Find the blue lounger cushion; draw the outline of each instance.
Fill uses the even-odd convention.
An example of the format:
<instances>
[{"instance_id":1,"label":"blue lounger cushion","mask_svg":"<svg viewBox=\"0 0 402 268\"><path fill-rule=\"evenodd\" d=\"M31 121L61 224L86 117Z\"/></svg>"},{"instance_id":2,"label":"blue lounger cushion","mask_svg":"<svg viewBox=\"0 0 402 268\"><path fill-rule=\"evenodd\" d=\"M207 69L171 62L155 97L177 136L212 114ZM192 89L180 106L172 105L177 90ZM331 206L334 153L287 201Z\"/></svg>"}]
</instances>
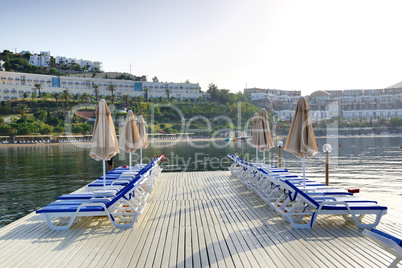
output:
<instances>
[{"instance_id":1,"label":"blue lounger cushion","mask_svg":"<svg viewBox=\"0 0 402 268\"><path fill-rule=\"evenodd\" d=\"M69 200L84 199L88 199L92 198L93 194L66 194L64 195L63 195L57 198L59 200Z\"/></svg>"},{"instance_id":2,"label":"blue lounger cushion","mask_svg":"<svg viewBox=\"0 0 402 268\"><path fill-rule=\"evenodd\" d=\"M363 201L362 203L356 202L348 201L349 208L352 210L387 210L387 207L378 205L375 203L366 201L366 202ZM322 206L322 209L329 210L346 210L348 209L344 206L330 205L326 205Z\"/></svg>"},{"instance_id":3,"label":"blue lounger cushion","mask_svg":"<svg viewBox=\"0 0 402 268\"><path fill-rule=\"evenodd\" d=\"M392 240L398 244L398 245L402 247L402 239L400 239L396 237L384 232L374 228L372 229L371 230L371 231L380 235L388 239Z\"/></svg>"},{"instance_id":4,"label":"blue lounger cushion","mask_svg":"<svg viewBox=\"0 0 402 268\"><path fill-rule=\"evenodd\" d=\"M120 174L113 174L107 173L106 175L106 179L116 179L120 177L122 175ZM103 176L102 176L97 179L103 179Z\"/></svg>"},{"instance_id":5,"label":"blue lounger cushion","mask_svg":"<svg viewBox=\"0 0 402 268\"><path fill-rule=\"evenodd\" d=\"M101 182L90 183L92 184L87 185L87 187L102 187L104 186L103 181L99 181ZM129 184L126 182L116 182L118 183L113 183L113 186L123 186ZM111 186L112 184L112 182L106 182L105 185L107 186Z\"/></svg>"},{"instance_id":6,"label":"blue lounger cushion","mask_svg":"<svg viewBox=\"0 0 402 268\"><path fill-rule=\"evenodd\" d=\"M41 209L36 211L36 213L51 213L64 212L62 213L69 212L76 212L79 206L82 202L80 204L72 205L48 205ZM79 210L82 212L95 212L104 211L104 208L100 206L92 206L88 207L83 207Z\"/></svg>"},{"instance_id":7,"label":"blue lounger cushion","mask_svg":"<svg viewBox=\"0 0 402 268\"><path fill-rule=\"evenodd\" d=\"M351 210L387 210L387 207L378 205L373 201L365 202L367 201L361 201L360 199L360 202L355 202L349 201L347 202ZM285 183L295 190L295 194L296 193L303 196L304 198L308 200L318 208L319 206L320 208L320 203L312 197L302 191L290 182L289 181L285 181ZM321 207L321 209L330 210L347 210L346 206L334 204L335 205L325 205Z\"/></svg>"},{"instance_id":8,"label":"blue lounger cushion","mask_svg":"<svg viewBox=\"0 0 402 268\"><path fill-rule=\"evenodd\" d=\"M70 205L79 205L83 203L89 203L93 202L100 203L108 203L114 196L110 198L93 198L85 200L59 200L51 203L46 206L53 206Z\"/></svg>"}]
</instances>

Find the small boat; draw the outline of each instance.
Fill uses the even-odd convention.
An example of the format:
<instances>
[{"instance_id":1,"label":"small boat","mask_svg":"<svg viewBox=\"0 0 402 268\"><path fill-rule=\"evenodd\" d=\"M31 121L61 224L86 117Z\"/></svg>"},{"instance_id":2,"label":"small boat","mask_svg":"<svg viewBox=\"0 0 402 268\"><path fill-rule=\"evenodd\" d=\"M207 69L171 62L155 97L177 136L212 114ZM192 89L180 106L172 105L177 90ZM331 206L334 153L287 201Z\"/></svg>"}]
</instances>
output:
<instances>
[{"instance_id":1,"label":"small boat","mask_svg":"<svg viewBox=\"0 0 402 268\"><path fill-rule=\"evenodd\" d=\"M242 132L241 135L236 139L240 141L245 141L251 138L249 137L251 136L247 136L246 132Z\"/></svg>"},{"instance_id":2,"label":"small boat","mask_svg":"<svg viewBox=\"0 0 402 268\"><path fill-rule=\"evenodd\" d=\"M233 131L229 133L229 137L224 140L226 141L236 141L235 133Z\"/></svg>"}]
</instances>

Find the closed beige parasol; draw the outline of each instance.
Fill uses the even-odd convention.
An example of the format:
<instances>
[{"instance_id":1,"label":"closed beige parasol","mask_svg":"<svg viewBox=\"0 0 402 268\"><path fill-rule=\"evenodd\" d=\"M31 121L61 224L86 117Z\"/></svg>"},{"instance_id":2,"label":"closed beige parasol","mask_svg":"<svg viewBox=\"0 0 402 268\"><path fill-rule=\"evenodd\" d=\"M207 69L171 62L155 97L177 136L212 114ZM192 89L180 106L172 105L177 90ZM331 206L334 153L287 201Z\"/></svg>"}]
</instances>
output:
<instances>
[{"instance_id":1,"label":"closed beige parasol","mask_svg":"<svg viewBox=\"0 0 402 268\"><path fill-rule=\"evenodd\" d=\"M252 142L251 140L252 146L256 148L256 161L258 164L258 150L257 146L258 138L258 132L257 128L258 122L258 113L255 113L253 118L252 120L253 124L252 133Z\"/></svg>"},{"instance_id":2,"label":"closed beige parasol","mask_svg":"<svg viewBox=\"0 0 402 268\"><path fill-rule=\"evenodd\" d=\"M103 160L103 168L104 190L106 187L105 185L106 181L106 172L105 161L109 160L119 152L118 144L115 130L110 111L107 105L105 100L101 99L96 110L96 119L93 131L93 136L90 153L88 155L97 161Z\"/></svg>"},{"instance_id":3,"label":"closed beige parasol","mask_svg":"<svg viewBox=\"0 0 402 268\"><path fill-rule=\"evenodd\" d=\"M133 153L138 149L140 149L143 145L142 141L135 119L133 112L129 110L126 117L119 141L119 148L123 150L128 153L129 153L129 170L131 173L131 161L132 163L131 153Z\"/></svg>"},{"instance_id":4,"label":"closed beige parasol","mask_svg":"<svg viewBox=\"0 0 402 268\"><path fill-rule=\"evenodd\" d=\"M140 149L140 157L141 161L140 163L142 166L142 149L146 149L148 146L148 142L146 130L146 123L142 115L139 115L137 121L137 125L141 138L142 142L142 146Z\"/></svg>"},{"instance_id":5,"label":"closed beige parasol","mask_svg":"<svg viewBox=\"0 0 402 268\"><path fill-rule=\"evenodd\" d=\"M264 165L265 163L265 151L269 151L273 146L273 143L269 127L267 111L263 108L262 108L257 116L256 117L256 113L253 118L253 125L252 144L255 148L264 153ZM257 160L258 162L258 157Z\"/></svg>"},{"instance_id":6,"label":"closed beige parasol","mask_svg":"<svg viewBox=\"0 0 402 268\"><path fill-rule=\"evenodd\" d=\"M301 96L298 101L290 130L284 148L284 150L294 154L298 157L303 159L303 172L304 188L305 186L305 159L308 157L314 156L318 151L316 142L309 113L310 108L305 98Z\"/></svg>"}]
</instances>

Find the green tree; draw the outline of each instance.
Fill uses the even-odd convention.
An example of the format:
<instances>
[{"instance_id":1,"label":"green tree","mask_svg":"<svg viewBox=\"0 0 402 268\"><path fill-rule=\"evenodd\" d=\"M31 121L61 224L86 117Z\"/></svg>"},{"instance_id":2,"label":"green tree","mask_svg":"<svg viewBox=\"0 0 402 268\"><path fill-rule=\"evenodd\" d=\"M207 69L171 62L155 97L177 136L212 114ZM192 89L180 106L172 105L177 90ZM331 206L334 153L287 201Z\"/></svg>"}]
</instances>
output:
<instances>
[{"instance_id":1,"label":"green tree","mask_svg":"<svg viewBox=\"0 0 402 268\"><path fill-rule=\"evenodd\" d=\"M58 73L57 69L56 68L52 68L49 70L49 74L52 75L57 75Z\"/></svg>"},{"instance_id":2,"label":"green tree","mask_svg":"<svg viewBox=\"0 0 402 268\"><path fill-rule=\"evenodd\" d=\"M116 90L116 86L112 83L110 83L107 89L109 91L111 91L111 101L113 105L114 102L114 91Z\"/></svg>"},{"instance_id":3,"label":"green tree","mask_svg":"<svg viewBox=\"0 0 402 268\"><path fill-rule=\"evenodd\" d=\"M56 62L54 57L52 56L50 56L49 66L53 68L52 69L55 67L56 67ZM56 68L56 73L57 73L57 69Z\"/></svg>"},{"instance_id":4,"label":"green tree","mask_svg":"<svg viewBox=\"0 0 402 268\"><path fill-rule=\"evenodd\" d=\"M72 133L77 134L82 132L83 130L81 126L82 125L79 125L73 124L72 129Z\"/></svg>"},{"instance_id":5,"label":"green tree","mask_svg":"<svg viewBox=\"0 0 402 268\"><path fill-rule=\"evenodd\" d=\"M93 86L93 92L95 93L96 99L94 100L98 101L99 89L99 85L95 84Z\"/></svg>"},{"instance_id":6,"label":"green tree","mask_svg":"<svg viewBox=\"0 0 402 268\"><path fill-rule=\"evenodd\" d=\"M159 81L157 77L158 76L154 76L152 79L153 82L159 82Z\"/></svg>"},{"instance_id":7,"label":"green tree","mask_svg":"<svg viewBox=\"0 0 402 268\"><path fill-rule=\"evenodd\" d=\"M56 133L60 133L64 132L64 128L61 126L58 126L54 127L53 131Z\"/></svg>"},{"instance_id":8,"label":"green tree","mask_svg":"<svg viewBox=\"0 0 402 268\"><path fill-rule=\"evenodd\" d=\"M26 104L19 104L17 107L18 114L19 112L21 116L24 117L28 108Z\"/></svg>"},{"instance_id":9,"label":"green tree","mask_svg":"<svg viewBox=\"0 0 402 268\"><path fill-rule=\"evenodd\" d=\"M80 98L81 101L84 102L82 101L88 102L90 98L90 95L87 93L82 93L79 98Z\"/></svg>"},{"instance_id":10,"label":"green tree","mask_svg":"<svg viewBox=\"0 0 402 268\"><path fill-rule=\"evenodd\" d=\"M12 64L11 66L10 62L6 61L4 64L4 67L6 71L11 71L12 69Z\"/></svg>"},{"instance_id":11,"label":"green tree","mask_svg":"<svg viewBox=\"0 0 402 268\"><path fill-rule=\"evenodd\" d=\"M58 105L58 101L61 97L61 93L57 92L56 92L52 94L53 98L54 98L56 103L56 108Z\"/></svg>"},{"instance_id":12,"label":"green tree","mask_svg":"<svg viewBox=\"0 0 402 268\"><path fill-rule=\"evenodd\" d=\"M40 133L43 135L45 135L53 132L52 131L52 130L50 126L47 125L45 126L40 129Z\"/></svg>"},{"instance_id":13,"label":"green tree","mask_svg":"<svg viewBox=\"0 0 402 268\"><path fill-rule=\"evenodd\" d=\"M71 95L67 89L65 89L61 94L61 98L62 98L64 99L65 107L67 107L67 103L68 99L72 98L71 97Z\"/></svg>"},{"instance_id":14,"label":"green tree","mask_svg":"<svg viewBox=\"0 0 402 268\"><path fill-rule=\"evenodd\" d=\"M171 90L168 88L167 87L165 91L166 93L168 102L170 102L170 96Z\"/></svg>"},{"instance_id":15,"label":"green tree","mask_svg":"<svg viewBox=\"0 0 402 268\"><path fill-rule=\"evenodd\" d=\"M41 96L41 94L42 84L34 84L34 88L33 89L35 92L38 91L38 93L37 97L40 98Z\"/></svg>"},{"instance_id":16,"label":"green tree","mask_svg":"<svg viewBox=\"0 0 402 268\"><path fill-rule=\"evenodd\" d=\"M121 98L121 100L125 102L126 109L128 107L128 103L130 100L131 99L130 96L125 94L126 95L122 95Z\"/></svg>"},{"instance_id":17,"label":"green tree","mask_svg":"<svg viewBox=\"0 0 402 268\"><path fill-rule=\"evenodd\" d=\"M73 70L77 71L81 71L82 70L80 64L74 64L73 69Z\"/></svg>"},{"instance_id":18,"label":"green tree","mask_svg":"<svg viewBox=\"0 0 402 268\"><path fill-rule=\"evenodd\" d=\"M92 126L89 124L85 123L81 125L82 131L83 133L87 134L91 133L92 129Z\"/></svg>"},{"instance_id":19,"label":"green tree","mask_svg":"<svg viewBox=\"0 0 402 268\"><path fill-rule=\"evenodd\" d=\"M7 136L13 133L14 133L14 129L10 126L6 125L0 125L0 135L3 136Z\"/></svg>"},{"instance_id":20,"label":"green tree","mask_svg":"<svg viewBox=\"0 0 402 268\"><path fill-rule=\"evenodd\" d=\"M43 92L45 93L42 93L42 97L43 99L47 99L52 98L52 94L47 92Z\"/></svg>"},{"instance_id":21,"label":"green tree","mask_svg":"<svg viewBox=\"0 0 402 268\"><path fill-rule=\"evenodd\" d=\"M27 126L23 126L17 130L17 134L20 135L28 135L32 133L29 127Z\"/></svg>"},{"instance_id":22,"label":"green tree","mask_svg":"<svg viewBox=\"0 0 402 268\"><path fill-rule=\"evenodd\" d=\"M144 89L146 96L145 98L146 100L147 103L149 99L149 89L147 88Z\"/></svg>"},{"instance_id":23,"label":"green tree","mask_svg":"<svg viewBox=\"0 0 402 268\"><path fill-rule=\"evenodd\" d=\"M389 125L392 127L401 127L402 125L402 118L391 118L389 122Z\"/></svg>"},{"instance_id":24,"label":"green tree","mask_svg":"<svg viewBox=\"0 0 402 268\"><path fill-rule=\"evenodd\" d=\"M45 111L42 109L38 109L38 110L33 113L35 114L33 114L36 119L39 120L43 121L43 120L45 117Z\"/></svg>"},{"instance_id":25,"label":"green tree","mask_svg":"<svg viewBox=\"0 0 402 268\"><path fill-rule=\"evenodd\" d=\"M209 93L211 97L211 99L213 99L217 97L218 88L214 83L210 83L208 86L207 94L208 93Z\"/></svg>"}]
</instances>

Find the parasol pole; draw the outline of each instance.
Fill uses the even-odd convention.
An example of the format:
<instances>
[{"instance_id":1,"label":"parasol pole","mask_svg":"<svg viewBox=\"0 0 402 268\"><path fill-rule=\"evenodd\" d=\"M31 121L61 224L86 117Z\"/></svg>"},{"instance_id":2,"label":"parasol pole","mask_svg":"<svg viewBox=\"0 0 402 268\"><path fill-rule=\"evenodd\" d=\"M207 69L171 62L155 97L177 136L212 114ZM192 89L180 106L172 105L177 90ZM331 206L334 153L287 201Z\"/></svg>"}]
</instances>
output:
<instances>
[{"instance_id":1,"label":"parasol pole","mask_svg":"<svg viewBox=\"0 0 402 268\"><path fill-rule=\"evenodd\" d=\"M103 160L103 186L105 192L106 190L106 167L105 160Z\"/></svg>"},{"instance_id":2,"label":"parasol pole","mask_svg":"<svg viewBox=\"0 0 402 268\"><path fill-rule=\"evenodd\" d=\"M303 188L306 188L306 184L305 171L305 159L303 156Z\"/></svg>"},{"instance_id":3,"label":"parasol pole","mask_svg":"<svg viewBox=\"0 0 402 268\"><path fill-rule=\"evenodd\" d=\"M256 163L258 163L258 149L256 147Z\"/></svg>"},{"instance_id":4,"label":"parasol pole","mask_svg":"<svg viewBox=\"0 0 402 268\"><path fill-rule=\"evenodd\" d=\"M141 157L140 163L142 166L142 148L140 148L140 159Z\"/></svg>"},{"instance_id":5,"label":"parasol pole","mask_svg":"<svg viewBox=\"0 0 402 268\"><path fill-rule=\"evenodd\" d=\"M131 175L131 170L132 160L132 156L130 151L129 156L129 171Z\"/></svg>"}]
</instances>

